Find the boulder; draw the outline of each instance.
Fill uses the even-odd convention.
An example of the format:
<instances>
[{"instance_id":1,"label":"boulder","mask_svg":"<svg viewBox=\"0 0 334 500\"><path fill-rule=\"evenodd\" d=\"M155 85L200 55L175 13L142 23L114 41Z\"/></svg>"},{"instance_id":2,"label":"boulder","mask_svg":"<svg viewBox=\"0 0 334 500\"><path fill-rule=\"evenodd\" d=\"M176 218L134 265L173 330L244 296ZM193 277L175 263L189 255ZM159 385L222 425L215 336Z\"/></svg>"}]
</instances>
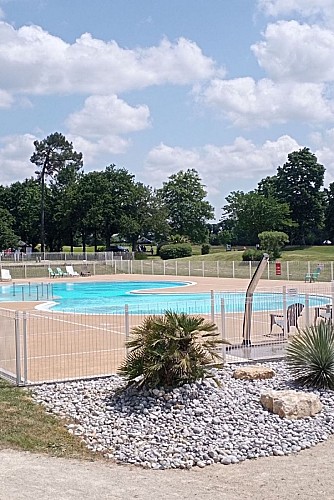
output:
<instances>
[{"instance_id":1,"label":"boulder","mask_svg":"<svg viewBox=\"0 0 334 500\"><path fill-rule=\"evenodd\" d=\"M269 390L261 394L260 399L262 406L271 412L277 414L282 418L297 419L313 416L322 410L322 405L318 396L314 393L302 392L291 390Z\"/></svg>"},{"instance_id":2,"label":"boulder","mask_svg":"<svg viewBox=\"0 0 334 500\"><path fill-rule=\"evenodd\" d=\"M252 366L246 366L237 368L233 373L233 377L237 379L248 380L253 380L268 379L274 377L275 373L273 369L268 367L251 365Z\"/></svg>"}]
</instances>

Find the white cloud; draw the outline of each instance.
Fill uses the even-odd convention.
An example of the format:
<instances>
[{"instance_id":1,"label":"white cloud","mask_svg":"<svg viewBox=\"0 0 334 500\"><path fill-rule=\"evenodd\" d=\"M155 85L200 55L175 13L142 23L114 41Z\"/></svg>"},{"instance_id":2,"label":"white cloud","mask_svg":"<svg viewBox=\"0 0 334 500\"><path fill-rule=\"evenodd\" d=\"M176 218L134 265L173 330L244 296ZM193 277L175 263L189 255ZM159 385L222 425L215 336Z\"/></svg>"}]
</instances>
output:
<instances>
[{"instance_id":1,"label":"white cloud","mask_svg":"<svg viewBox=\"0 0 334 500\"><path fill-rule=\"evenodd\" d=\"M266 126L275 123L284 123L290 120L299 120L314 123L334 120L333 102L325 98L325 88L323 84L305 83L295 84L291 82L276 84L268 79L263 79L256 82L251 77L229 80L215 79L197 95L198 101L210 107L217 113L229 119L234 125L243 127Z\"/></svg>"},{"instance_id":2,"label":"white cloud","mask_svg":"<svg viewBox=\"0 0 334 500\"><path fill-rule=\"evenodd\" d=\"M85 164L89 166L108 153L115 154L120 154L125 152L131 141L120 136L145 129L150 126L149 118L150 116L149 108L145 105L133 107L117 97L115 94L110 96L91 96L86 99L83 108L79 111L71 114L66 121L69 130L68 135L70 139L84 155Z\"/></svg>"},{"instance_id":3,"label":"white cloud","mask_svg":"<svg viewBox=\"0 0 334 500\"><path fill-rule=\"evenodd\" d=\"M334 32L315 25L300 24L296 21L281 21L274 24L269 24L263 35L265 40L252 45L251 49L257 58L260 65L272 79L277 81L288 80L304 82L315 82L334 81L334 68L333 64L334 42Z\"/></svg>"},{"instance_id":4,"label":"white cloud","mask_svg":"<svg viewBox=\"0 0 334 500\"><path fill-rule=\"evenodd\" d=\"M226 191L225 184L234 179L237 187L239 179L251 179L255 182L252 188L256 188L258 182L268 175L274 175L278 165L285 163L290 152L300 149L298 143L292 138L288 136L283 136L274 141L267 141L258 147L251 141L240 137L235 139L234 144L224 146L206 145L201 148L191 149L185 149L178 147L171 147L162 143L150 151L147 157L143 174L147 181L157 187L171 175L178 171L193 168L197 170L208 190L209 196L214 197Z\"/></svg>"},{"instance_id":5,"label":"white cloud","mask_svg":"<svg viewBox=\"0 0 334 500\"><path fill-rule=\"evenodd\" d=\"M0 163L1 167L0 172L0 185L8 185L17 181L22 181L35 175L35 171L36 167L29 161L34 149L33 143L37 138L30 134L26 134L22 135L13 135L2 137L0 140Z\"/></svg>"},{"instance_id":6,"label":"white cloud","mask_svg":"<svg viewBox=\"0 0 334 500\"><path fill-rule=\"evenodd\" d=\"M71 134L78 134L90 137L97 137L107 135L116 135L143 130L149 126L149 108L145 105L133 107L117 97L115 94L110 96L90 96L85 101L83 109L70 115L67 120L67 124Z\"/></svg>"},{"instance_id":7,"label":"white cloud","mask_svg":"<svg viewBox=\"0 0 334 500\"><path fill-rule=\"evenodd\" d=\"M324 165L326 169L325 174L325 185L327 186L329 183L334 182L334 128L332 128L322 132L318 132L311 135L311 139L317 148L314 153L317 156L318 162Z\"/></svg>"},{"instance_id":8,"label":"white cloud","mask_svg":"<svg viewBox=\"0 0 334 500\"><path fill-rule=\"evenodd\" d=\"M302 16L308 17L321 16L324 20L325 18L334 19L334 9L333 0L258 0L258 9L263 10L266 15L275 17L287 15L294 13L302 14Z\"/></svg>"},{"instance_id":9,"label":"white cloud","mask_svg":"<svg viewBox=\"0 0 334 500\"><path fill-rule=\"evenodd\" d=\"M5 22L0 22L0 88L15 93L38 94L71 93L106 94L118 93L124 91L169 83L179 85L191 84L213 76L215 72L215 62L210 58L205 56L197 44L184 38L179 38L174 44L165 38L156 46L146 48L126 49L122 48L114 41L106 42L92 37L89 33L85 33L72 44L68 44L58 37L51 35L38 26L23 26L17 30Z\"/></svg>"},{"instance_id":10,"label":"white cloud","mask_svg":"<svg viewBox=\"0 0 334 500\"><path fill-rule=\"evenodd\" d=\"M0 108L8 108L12 105L13 101L13 99L11 95L7 92L0 89Z\"/></svg>"},{"instance_id":11,"label":"white cloud","mask_svg":"<svg viewBox=\"0 0 334 500\"><path fill-rule=\"evenodd\" d=\"M69 134L65 135L73 144L76 150L83 153L84 163L84 169L89 171L93 166L94 170L96 166L101 161L103 166L104 164L106 156L110 156L110 154L121 154L125 152L129 146L130 141L119 136L113 135L101 137L94 140L80 136Z\"/></svg>"}]
</instances>

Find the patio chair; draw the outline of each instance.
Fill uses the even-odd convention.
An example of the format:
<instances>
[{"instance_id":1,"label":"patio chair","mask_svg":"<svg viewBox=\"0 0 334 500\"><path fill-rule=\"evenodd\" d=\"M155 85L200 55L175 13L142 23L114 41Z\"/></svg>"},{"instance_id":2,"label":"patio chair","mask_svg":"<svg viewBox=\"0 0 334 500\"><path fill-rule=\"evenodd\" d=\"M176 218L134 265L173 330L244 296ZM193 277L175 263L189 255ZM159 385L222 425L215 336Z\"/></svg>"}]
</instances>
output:
<instances>
[{"instance_id":1,"label":"patio chair","mask_svg":"<svg viewBox=\"0 0 334 500\"><path fill-rule=\"evenodd\" d=\"M57 267L56 269L58 276L63 277L65 277L69 274L61 269L62 268Z\"/></svg>"},{"instance_id":2,"label":"patio chair","mask_svg":"<svg viewBox=\"0 0 334 500\"><path fill-rule=\"evenodd\" d=\"M304 308L304 304L299 303L295 303L288 306L287 311L287 322L286 320L287 328L287 333L291 332L290 331L291 327L295 327L299 330L298 323L298 319L301 315ZM284 316L280 314L272 313L270 315L270 333L272 333L273 326L276 325L282 329L282 335L285 335L284 329L285 327Z\"/></svg>"},{"instance_id":3,"label":"patio chair","mask_svg":"<svg viewBox=\"0 0 334 500\"><path fill-rule=\"evenodd\" d=\"M1 269L1 281L11 281L12 279L10 272L8 269Z\"/></svg>"},{"instance_id":4,"label":"patio chair","mask_svg":"<svg viewBox=\"0 0 334 500\"><path fill-rule=\"evenodd\" d=\"M50 266L48 269L49 277L55 278L56 277L60 276L58 272L57 271L53 271L53 270Z\"/></svg>"},{"instance_id":5,"label":"patio chair","mask_svg":"<svg viewBox=\"0 0 334 500\"><path fill-rule=\"evenodd\" d=\"M315 307L314 324L315 325L317 324L317 320L319 319L326 322L332 322L333 311L332 306L331 304L326 304L325 306L321 306Z\"/></svg>"},{"instance_id":6,"label":"patio chair","mask_svg":"<svg viewBox=\"0 0 334 500\"><path fill-rule=\"evenodd\" d=\"M72 265L69 265L65 266L66 271L69 276L74 277L79 276L79 273L78 272L74 270Z\"/></svg>"},{"instance_id":7,"label":"patio chair","mask_svg":"<svg viewBox=\"0 0 334 500\"><path fill-rule=\"evenodd\" d=\"M317 268L314 272L308 273L305 276L304 282L316 282L320 276L321 268L317 267Z\"/></svg>"}]
</instances>

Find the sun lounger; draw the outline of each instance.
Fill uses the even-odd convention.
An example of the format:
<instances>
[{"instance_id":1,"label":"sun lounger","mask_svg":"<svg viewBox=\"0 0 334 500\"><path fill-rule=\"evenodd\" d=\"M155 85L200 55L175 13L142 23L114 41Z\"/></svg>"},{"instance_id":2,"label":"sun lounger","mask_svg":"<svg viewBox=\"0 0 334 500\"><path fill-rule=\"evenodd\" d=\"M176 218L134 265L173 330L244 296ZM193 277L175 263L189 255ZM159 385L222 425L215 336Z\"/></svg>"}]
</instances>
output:
<instances>
[{"instance_id":1,"label":"sun lounger","mask_svg":"<svg viewBox=\"0 0 334 500\"><path fill-rule=\"evenodd\" d=\"M11 281L12 279L10 272L8 269L1 269L1 281Z\"/></svg>"},{"instance_id":2,"label":"sun lounger","mask_svg":"<svg viewBox=\"0 0 334 500\"><path fill-rule=\"evenodd\" d=\"M65 266L67 274L70 276L74 277L75 276L79 276L79 273L73 269L73 266L67 265L69 266Z\"/></svg>"},{"instance_id":3,"label":"sun lounger","mask_svg":"<svg viewBox=\"0 0 334 500\"><path fill-rule=\"evenodd\" d=\"M60 274L56 271L54 271L50 266L48 269L49 277L55 278L60 276Z\"/></svg>"},{"instance_id":4,"label":"sun lounger","mask_svg":"<svg viewBox=\"0 0 334 500\"><path fill-rule=\"evenodd\" d=\"M57 267L56 270L58 274L58 276L63 277L69 276L67 275L69 274L61 269L62 268Z\"/></svg>"}]
</instances>

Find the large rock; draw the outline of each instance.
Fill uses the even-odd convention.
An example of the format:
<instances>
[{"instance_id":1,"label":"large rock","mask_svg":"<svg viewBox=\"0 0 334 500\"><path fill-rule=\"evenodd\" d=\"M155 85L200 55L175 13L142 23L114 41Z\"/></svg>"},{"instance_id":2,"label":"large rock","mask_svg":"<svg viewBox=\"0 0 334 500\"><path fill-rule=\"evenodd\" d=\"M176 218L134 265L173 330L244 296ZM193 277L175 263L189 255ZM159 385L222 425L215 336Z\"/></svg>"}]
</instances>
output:
<instances>
[{"instance_id":1,"label":"large rock","mask_svg":"<svg viewBox=\"0 0 334 500\"><path fill-rule=\"evenodd\" d=\"M267 409L273 413L278 414L281 418L298 419L316 415L316 414L322 410L322 405L318 396L313 393L300 392L291 390L281 390L276 391L272 390L268 390L267 392L261 394L260 401L263 407Z\"/></svg>"},{"instance_id":2,"label":"large rock","mask_svg":"<svg viewBox=\"0 0 334 500\"><path fill-rule=\"evenodd\" d=\"M237 379L248 380L268 379L274 377L275 373L273 369L268 367L262 366L255 366L246 366L237 368L233 373L233 377Z\"/></svg>"}]
</instances>

